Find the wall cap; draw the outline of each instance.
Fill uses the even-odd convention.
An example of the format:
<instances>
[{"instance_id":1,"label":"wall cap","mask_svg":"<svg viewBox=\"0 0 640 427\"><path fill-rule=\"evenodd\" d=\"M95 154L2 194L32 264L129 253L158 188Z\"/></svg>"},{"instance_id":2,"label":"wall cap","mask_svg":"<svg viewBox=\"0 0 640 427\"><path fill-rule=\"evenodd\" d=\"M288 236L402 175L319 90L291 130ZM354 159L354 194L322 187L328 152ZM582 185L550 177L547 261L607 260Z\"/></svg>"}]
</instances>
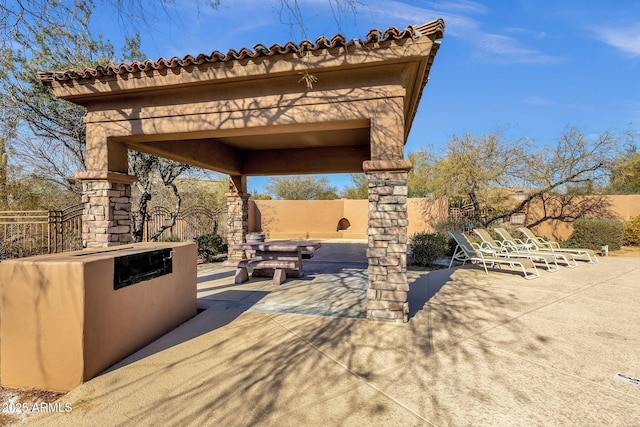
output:
<instances>
[{"instance_id":1,"label":"wall cap","mask_svg":"<svg viewBox=\"0 0 640 427\"><path fill-rule=\"evenodd\" d=\"M412 167L412 162L407 159L401 159L397 160L370 160L363 162L363 168L364 172L394 171L409 171Z\"/></svg>"}]
</instances>

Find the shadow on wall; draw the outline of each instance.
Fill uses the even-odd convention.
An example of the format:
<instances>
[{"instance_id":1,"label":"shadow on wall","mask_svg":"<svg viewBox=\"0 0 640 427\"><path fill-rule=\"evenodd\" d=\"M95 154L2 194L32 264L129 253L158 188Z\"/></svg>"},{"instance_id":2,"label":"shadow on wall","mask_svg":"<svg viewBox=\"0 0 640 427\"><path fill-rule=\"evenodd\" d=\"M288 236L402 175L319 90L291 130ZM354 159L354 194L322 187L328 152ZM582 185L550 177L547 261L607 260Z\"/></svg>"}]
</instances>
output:
<instances>
[{"instance_id":1,"label":"shadow on wall","mask_svg":"<svg viewBox=\"0 0 640 427\"><path fill-rule=\"evenodd\" d=\"M615 196L604 196L600 195L586 196L545 194L533 200L528 209L525 220L525 225L534 229L537 234L549 237L555 240L567 240L573 231L572 221L578 218L591 217L606 218L624 220L624 215L620 214L623 205L626 205L627 197L623 201Z\"/></svg>"},{"instance_id":2,"label":"shadow on wall","mask_svg":"<svg viewBox=\"0 0 640 427\"><path fill-rule=\"evenodd\" d=\"M436 225L444 221L448 218L449 209L448 200L445 198L432 199L434 198L413 198L408 200L408 214L410 222L408 233L410 235L420 232L434 232Z\"/></svg>"}]
</instances>

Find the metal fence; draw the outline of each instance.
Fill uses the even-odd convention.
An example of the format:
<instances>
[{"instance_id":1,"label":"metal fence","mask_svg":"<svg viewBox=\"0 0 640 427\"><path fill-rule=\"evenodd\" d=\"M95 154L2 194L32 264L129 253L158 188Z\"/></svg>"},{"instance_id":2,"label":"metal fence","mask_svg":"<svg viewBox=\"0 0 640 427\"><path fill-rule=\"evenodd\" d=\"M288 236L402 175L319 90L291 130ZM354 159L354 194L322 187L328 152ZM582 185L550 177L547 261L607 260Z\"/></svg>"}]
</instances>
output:
<instances>
[{"instance_id":1,"label":"metal fence","mask_svg":"<svg viewBox=\"0 0 640 427\"><path fill-rule=\"evenodd\" d=\"M464 232L471 233L473 229L477 227L480 222L479 220L486 220L489 212L486 208L481 208L480 217L478 217L472 204L469 203L449 208L449 221L457 224ZM492 224L495 226L501 226L505 224L509 224L513 226L517 226L524 225L526 220L526 211L520 211L504 219L497 220Z\"/></svg>"},{"instance_id":2,"label":"metal fence","mask_svg":"<svg viewBox=\"0 0 640 427\"><path fill-rule=\"evenodd\" d=\"M215 233L226 237L227 221L227 213L226 209L209 210L207 208L195 206L197 207L190 207L180 211L174 225L164 231L158 240L165 240L184 241L191 240L204 234ZM171 211L163 207L154 207L149 209L142 240L147 241L158 230L171 219Z\"/></svg>"},{"instance_id":3,"label":"metal fence","mask_svg":"<svg viewBox=\"0 0 640 427\"><path fill-rule=\"evenodd\" d=\"M48 211L0 211L0 259L18 258L28 256L77 250L82 249L82 218L83 204L78 204L62 210ZM225 209L219 209L214 211L201 207L192 207L180 212L174 225L163 232L158 240L186 241L202 235L214 232L226 237L227 222ZM168 209L161 207L154 207L149 212L145 227L143 239L145 241L170 219L171 213Z\"/></svg>"},{"instance_id":4,"label":"metal fence","mask_svg":"<svg viewBox=\"0 0 640 427\"><path fill-rule=\"evenodd\" d=\"M83 204L78 204L62 210L48 211L0 211L0 259L12 258L82 249L82 228L81 219Z\"/></svg>"}]
</instances>

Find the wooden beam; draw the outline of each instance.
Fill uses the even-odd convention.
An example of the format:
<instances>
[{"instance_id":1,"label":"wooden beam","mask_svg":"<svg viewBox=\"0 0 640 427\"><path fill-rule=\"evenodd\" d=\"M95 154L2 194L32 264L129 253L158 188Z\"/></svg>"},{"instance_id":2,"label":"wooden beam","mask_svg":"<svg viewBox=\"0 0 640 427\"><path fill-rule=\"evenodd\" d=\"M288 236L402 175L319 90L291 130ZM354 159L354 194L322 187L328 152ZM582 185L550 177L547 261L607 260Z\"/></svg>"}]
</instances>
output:
<instances>
[{"instance_id":1,"label":"wooden beam","mask_svg":"<svg viewBox=\"0 0 640 427\"><path fill-rule=\"evenodd\" d=\"M250 151L245 152L243 172L246 175L277 175L331 173L351 173L362 172L363 162L370 159L370 150L368 145L354 145L350 146L318 147L299 149L285 149Z\"/></svg>"},{"instance_id":2,"label":"wooden beam","mask_svg":"<svg viewBox=\"0 0 640 427\"><path fill-rule=\"evenodd\" d=\"M242 152L221 142L214 140L203 139L201 140L165 141L146 143L129 143L128 147L135 150L200 167L231 175L242 175Z\"/></svg>"}]
</instances>

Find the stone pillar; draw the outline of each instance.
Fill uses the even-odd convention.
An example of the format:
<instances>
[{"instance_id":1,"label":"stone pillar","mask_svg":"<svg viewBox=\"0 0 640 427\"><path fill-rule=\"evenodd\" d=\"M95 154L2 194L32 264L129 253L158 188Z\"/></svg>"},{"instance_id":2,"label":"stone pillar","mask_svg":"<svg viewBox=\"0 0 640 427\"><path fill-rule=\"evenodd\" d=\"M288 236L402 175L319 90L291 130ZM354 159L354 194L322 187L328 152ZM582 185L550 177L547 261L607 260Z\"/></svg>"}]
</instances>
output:
<instances>
[{"instance_id":1,"label":"stone pillar","mask_svg":"<svg viewBox=\"0 0 640 427\"><path fill-rule=\"evenodd\" d=\"M82 180L83 190L82 202L85 204L82 217L82 230L83 248L99 248L131 243L132 239L133 223L131 215L131 184L137 179L130 175L111 172L106 174L86 172L76 176Z\"/></svg>"},{"instance_id":2,"label":"stone pillar","mask_svg":"<svg viewBox=\"0 0 640 427\"><path fill-rule=\"evenodd\" d=\"M240 259L245 258L244 251L235 251L232 246L236 244L244 243L249 229L248 200L250 196L247 192L247 185L246 176L231 176L229 182L229 193L226 194L227 200L227 232L228 254L228 259Z\"/></svg>"},{"instance_id":3,"label":"stone pillar","mask_svg":"<svg viewBox=\"0 0 640 427\"><path fill-rule=\"evenodd\" d=\"M407 206L407 186L408 170L412 167L409 160L388 160L386 161L368 161L363 164L369 181L368 234L368 247L367 251L368 265L367 313L367 319L401 322L408 321L409 306L408 301L408 293L409 289L406 272L407 255L407 229L408 225Z\"/></svg>"}]
</instances>

